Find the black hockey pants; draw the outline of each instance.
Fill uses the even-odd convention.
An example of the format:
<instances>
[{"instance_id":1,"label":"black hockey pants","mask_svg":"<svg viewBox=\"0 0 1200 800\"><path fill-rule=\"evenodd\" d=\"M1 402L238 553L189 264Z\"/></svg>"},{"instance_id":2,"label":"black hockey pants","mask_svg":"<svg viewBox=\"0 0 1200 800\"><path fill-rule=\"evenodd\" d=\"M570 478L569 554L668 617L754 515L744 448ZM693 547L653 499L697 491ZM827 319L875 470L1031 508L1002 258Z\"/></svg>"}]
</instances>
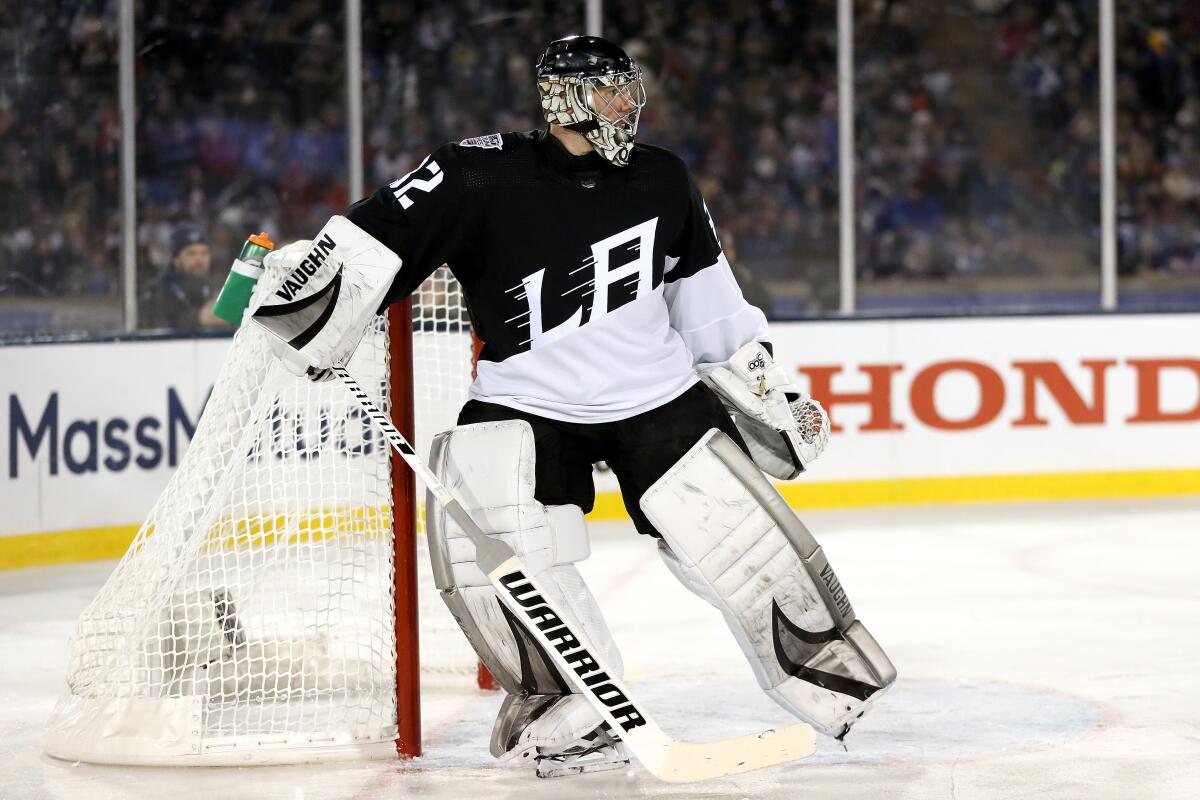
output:
<instances>
[{"instance_id":1,"label":"black hockey pants","mask_svg":"<svg viewBox=\"0 0 1200 800\"><path fill-rule=\"evenodd\" d=\"M704 384L698 383L678 397L659 407L621 421L587 424L552 420L500 405L471 400L460 411L458 425L518 419L527 421L531 425L535 439L536 467L535 498L545 505L577 504L586 513L593 508L595 497L592 468L594 462L605 461L617 477L625 506L640 533L656 537L660 536L639 508L638 502L643 493L686 453L708 430L715 427L726 433L745 450L742 438L715 393Z\"/></svg>"}]
</instances>

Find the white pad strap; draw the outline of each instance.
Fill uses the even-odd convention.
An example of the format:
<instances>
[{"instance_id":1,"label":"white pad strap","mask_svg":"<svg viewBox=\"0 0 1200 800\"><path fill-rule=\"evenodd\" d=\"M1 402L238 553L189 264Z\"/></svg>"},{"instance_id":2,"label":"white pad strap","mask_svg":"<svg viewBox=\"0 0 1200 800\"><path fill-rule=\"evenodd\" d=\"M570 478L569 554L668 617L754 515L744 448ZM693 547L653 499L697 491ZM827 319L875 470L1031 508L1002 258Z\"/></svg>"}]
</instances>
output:
<instances>
[{"instance_id":1,"label":"white pad strap","mask_svg":"<svg viewBox=\"0 0 1200 800\"><path fill-rule=\"evenodd\" d=\"M577 505L546 507L535 499L535 450L532 429L526 421L515 420L464 425L435 436L429 465L458 498L485 534L498 537L515 550L564 613L572 613L574 622L620 675L621 659L596 602L574 563L587 558L590 552L583 514ZM509 693L549 694L570 692L569 684L556 671L549 658L540 654L536 643L508 619L491 584L475 564L475 547L431 495L426 506L431 559L436 586L483 662Z\"/></svg>"},{"instance_id":2,"label":"white pad strap","mask_svg":"<svg viewBox=\"0 0 1200 800\"><path fill-rule=\"evenodd\" d=\"M895 681L896 673L889 660L855 616L843 589L818 544L770 483L729 437L713 429L643 495L639 504L671 549L664 557L672 571L695 592L720 609L752 667L761 686L780 704L828 735L843 735L879 693Z\"/></svg>"},{"instance_id":3,"label":"white pad strap","mask_svg":"<svg viewBox=\"0 0 1200 800\"><path fill-rule=\"evenodd\" d=\"M259 283L250 307L251 319L289 349L284 358L320 370L347 363L376 314L401 265L401 260L396 254L368 233L342 216L333 216L307 247L286 247L265 257L267 277Z\"/></svg>"}]
</instances>

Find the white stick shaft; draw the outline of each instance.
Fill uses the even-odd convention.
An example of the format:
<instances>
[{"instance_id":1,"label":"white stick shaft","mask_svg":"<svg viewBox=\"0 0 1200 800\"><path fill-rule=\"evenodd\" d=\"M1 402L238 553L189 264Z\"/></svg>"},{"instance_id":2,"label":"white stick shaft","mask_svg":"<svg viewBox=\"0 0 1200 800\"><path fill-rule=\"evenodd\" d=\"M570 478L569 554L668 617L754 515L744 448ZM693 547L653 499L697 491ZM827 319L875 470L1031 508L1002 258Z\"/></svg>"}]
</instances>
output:
<instances>
[{"instance_id":1,"label":"white stick shaft","mask_svg":"<svg viewBox=\"0 0 1200 800\"><path fill-rule=\"evenodd\" d=\"M405 461L431 490L441 498L454 499L449 491L417 455L410 444L396 428L386 414L382 412L360 385L350 374L346 367L333 367L334 372L340 377L363 408L376 423L378 428L389 440L392 445Z\"/></svg>"},{"instance_id":2,"label":"white stick shaft","mask_svg":"<svg viewBox=\"0 0 1200 800\"><path fill-rule=\"evenodd\" d=\"M482 549L492 556L490 567L506 559L494 560L500 555L492 545L493 540L486 536L449 490L415 452L412 446L395 427L388 416L375 404L346 368L341 366L332 368L394 448L462 528L475 545L478 551ZM477 552L477 559L483 561L485 553ZM505 556L512 554L510 549Z\"/></svg>"}]
</instances>

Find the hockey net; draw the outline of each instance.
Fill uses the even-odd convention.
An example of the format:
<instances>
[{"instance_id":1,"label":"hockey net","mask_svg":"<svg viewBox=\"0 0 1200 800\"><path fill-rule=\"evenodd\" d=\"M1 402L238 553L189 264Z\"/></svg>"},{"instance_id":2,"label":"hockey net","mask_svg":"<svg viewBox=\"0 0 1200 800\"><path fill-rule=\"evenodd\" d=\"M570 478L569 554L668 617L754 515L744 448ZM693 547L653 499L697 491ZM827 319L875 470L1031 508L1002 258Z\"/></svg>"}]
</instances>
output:
<instances>
[{"instance_id":1,"label":"hockey net","mask_svg":"<svg viewBox=\"0 0 1200 800\"><path fill-rule=\"evenodd\" d=\"M420 645L420 673L427 682L475 686L478 662L433 588L423 536L408 529L419 510L403 467L340 382L313 383L290 375L271 354L264 333L249 324L237 332L185 457L114 572L77 622L71 647L67 690L47 726L46 751L62 758L113 763L266 763L387 755L403 752L419 753L419 708L414 706L416 676L404 669ZM434 434L452 425L471 379L472 339L457 282L442 268L414 297L412 321L393 313L391 327L381 316L347 366L382 408L392 408L394 387L412 392L418 450L425 453ZM420 625L411 620L407 574L414 561L419 575ZM395 352L406 361L405 328L411 329L411 375L388 376Z\"/></svg>"}]
</instances>

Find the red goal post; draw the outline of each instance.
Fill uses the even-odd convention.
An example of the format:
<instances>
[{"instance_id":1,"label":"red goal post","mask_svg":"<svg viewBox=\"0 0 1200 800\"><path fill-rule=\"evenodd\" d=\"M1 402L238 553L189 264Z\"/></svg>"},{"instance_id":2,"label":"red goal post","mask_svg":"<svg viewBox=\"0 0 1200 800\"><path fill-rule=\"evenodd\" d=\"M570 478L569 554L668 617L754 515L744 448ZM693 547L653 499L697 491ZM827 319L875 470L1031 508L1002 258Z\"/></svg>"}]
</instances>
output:
<instances>
[{"instance_id":1,"label":"red goal post","mask_svg":"<svg viewBox=\"0 0 1200 800\"><path fill-rule=\"evenodd\" d=\"M456 414L465 398L466 375L462 376L461 393L452 388L462 370L454 363L465 356L472 380L482 342L472 333L457 283L445 268L438 269L408 301L396 303L388 311L391 346L389 378L393 420L400 432L416 444L421 455L427 454L430 436L454 424L445 412ZM414 634L423 624L445 644L444 630L449 616L445 609L429 603L428 576L419 577L428 565L419 543L424 533L424 498L418 495L414 473L392 452L393 498L395 535L394 546L397 660L396 669L398 725L397 749L403 756L421 755L420 685L422 669L420 636ZM496 690L500 687L482 663L475 662L475 683L480 689ZM447 670L458 671L453 664Z\"/></svg>"}]
</instances>

